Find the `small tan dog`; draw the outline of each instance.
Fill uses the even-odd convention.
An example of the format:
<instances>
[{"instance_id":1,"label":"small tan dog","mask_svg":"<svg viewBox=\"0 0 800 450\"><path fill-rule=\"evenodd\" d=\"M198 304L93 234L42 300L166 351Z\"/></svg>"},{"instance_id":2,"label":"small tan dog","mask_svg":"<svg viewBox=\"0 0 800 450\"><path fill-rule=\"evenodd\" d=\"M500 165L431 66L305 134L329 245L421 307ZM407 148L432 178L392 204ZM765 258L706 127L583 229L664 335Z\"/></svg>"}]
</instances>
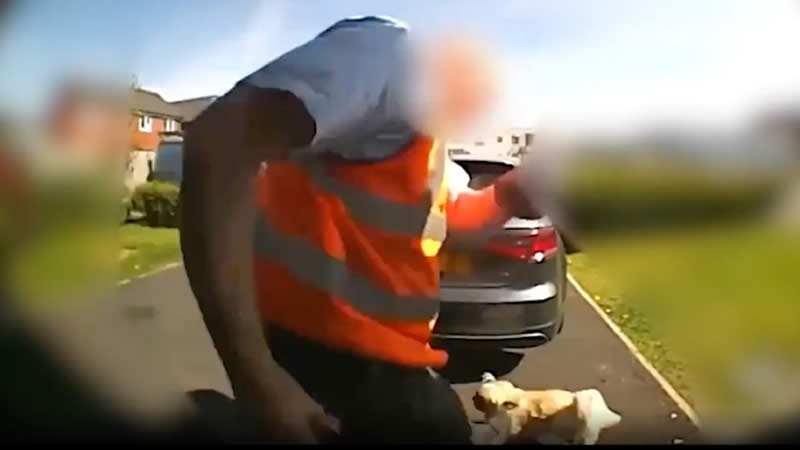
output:
<instances>
[{"instance_id":1,"label":"small tan dog","mask_svg":"<svg viewBox=\"0 0 800 450\"><path fill-rule=\"evenodd\" d=\"M560 390L527 391L517 388L511 382L498 380L490 373L483 373L482 384L473 398L476 408L485 414L487 421L497 434L490 444L534 443L553 444L559 443L592 445L596 443L602 430L615 426L620 422L621 417L609 409L599 391L592 389L575 392Z\"/></svg>"}]
</instances>

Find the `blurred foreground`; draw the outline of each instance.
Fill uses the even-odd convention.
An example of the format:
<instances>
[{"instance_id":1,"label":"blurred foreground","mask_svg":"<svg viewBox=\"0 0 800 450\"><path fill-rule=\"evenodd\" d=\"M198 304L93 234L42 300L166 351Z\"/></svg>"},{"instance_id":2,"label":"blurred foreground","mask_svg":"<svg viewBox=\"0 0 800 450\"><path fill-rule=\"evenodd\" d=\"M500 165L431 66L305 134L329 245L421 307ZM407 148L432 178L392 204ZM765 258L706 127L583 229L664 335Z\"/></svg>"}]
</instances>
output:
<instances>
[{"instance_id":1,"label":"blurred foreground","mask_svg":"<svg viewBox=\"0 0 800 450\"><path fill-rule=\"evenodd\" d=\"M718 161L687 160L663 149L629 148L618 142L612 153L607 141L601 150L588 144L575 153L564 173L562 204L568 205L585 253L571 256L571 273L634 341L640 349L696 407L708 431L719 432L722 439L729 430L748 431L781 418L800 407L800 332L798 328L800 289L795 282L800 274L800 218L797 191L800 175L792 155L780 164L722 164ZM152 230L139 225L118 226L123 167L113 141L102 141L108 147L73 145L57 133L41 128L10 128L4 129L2 227L4 305L14 325L26 324L52 344L51 351L112 395L111 399L139 409L146 416L179 407L183 403L167 372L131 378L131 368L146 358L163 358L156 333L144 337L116 316L130 314L113 305L120 261L128 277L178 258L177 234L170 230ZM153 399L125 398L128 383L152 383ZM68 165L64 155L81 155ZM544 145L534 151L548 151Z\"/></svg>"},{"instance_id":2,"label":"blurred foreground","mask_svg":"<svg viewBox=\"0 0 800 450\"><path fill-rule=\"evenodd\" d=\"M570 273L697 410L710 437L731 441L794 415L800 423L800 172L800 105L778 113L765 113L728 132L692 129L628 130L627 137L572 136L566 163L550 175L561 188L558 203L567 210L585 252L570 258ZM23 436L41 439L73 438L104 429L104 433L130 432L131 424L156 432L181 423L191 409L177 382L164 349L172 321L144 327L141 319L155 314L146 306L120 303L117 283L180 260L177 230L129 223L121 210L143 209L124 180L134 169L130 138L133 130L146 128L158 144L158 129L145 116L132 114L131 92L137 83L115 77L67 77L56 68L48 77L53 86L37 84L29 92L54 93L39 116L24 116L13 108L0 109L0 355L5 369L0 380L10 424ZM628 89L640 63L619 67L600 57L576 63L575 80L591 79L600 66L618 68L611 75ZM524 64L513 76L524 86L537 84L531 73L559 78L567 72L547 65L546 57L542 67ZM553 105L567 104L561 95L575 91L575 110L586 109L586 92L604 91L603 78L583 91L568 83L550 99ZM178 187L147 185L151 195L169 207L166 216L175 217ZM537 128L528 158L549 158L558 152ZM792 73L742 61L759 69L752 73L791 77ZM750 54L775 54L779 62L793 57L751 44ZM128 62L134 52L109 44L107 50ZM672 75L672 65L657 65L658 83ZM711 33L700 27L701 33L686 40L691 49ZM195 78L215 77L210 69L192 67ZM649 106L651 90L629 89ZM94 45L105 40L91 29L84 37ZM654 88L654 97L671 100L671 91ZM212 55L211 69L232 62ZM240 41L223 52L239 58ZM519 95L522 112L535 100ZM746 78L752 72L719 66ZM253 68L265 63L260 46ZM754 26L753 34L742 34L744 41L765 31ZM147 34L137 29L128 36L134 41ZM611 105L621 103L616 91L608 95ZM0 1L0 27L7 3ZM511 31L543 28L506 26ZM86 66L79 73L105 72ZM602 45L586 28L592 45ZM739 89L734 82L722 98ZM58 20L63 27L87 28ZM147 62L164 67L166 58ZM237 67L230 79L245 75ZM538 42L522 43L521 48L535 47ZM116 24L117 20L94 20L103 24ZM651 33L645 26L634 37ZM638 41L625 34L623 43ZM542 83L544 91L558 86ZM169 38L161 42L192 41ZM739 61L741 45L733 51ZM49 49L54 40L42 39ZM716 11L708 23L720 18Z\"/></svg>"}]
</instances>

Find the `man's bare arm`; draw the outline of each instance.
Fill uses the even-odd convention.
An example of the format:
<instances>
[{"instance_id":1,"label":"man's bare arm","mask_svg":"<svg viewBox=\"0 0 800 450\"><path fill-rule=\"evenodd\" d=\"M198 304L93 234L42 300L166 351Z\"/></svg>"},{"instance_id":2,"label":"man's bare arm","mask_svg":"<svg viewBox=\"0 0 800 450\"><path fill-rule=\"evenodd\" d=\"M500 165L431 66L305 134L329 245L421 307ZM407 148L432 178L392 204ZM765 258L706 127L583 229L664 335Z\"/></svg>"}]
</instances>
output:
<instances>
[{"instance_id":1,"label":"man's bare arm","mask_svg":"<svg viewBox=\"0 0 800 450\"><path fill-rule=\"evenodd\" d=\"M310 419L322 410L307 398L302 390L272 359L263 329L263 323L254 298L252 272L252 233L256 217L254 181L260 162L285 158L289 148L303 147L314 137L314 122L299 99L285 91L261 89L241 84L231 92L213 104L191 124L186 133L184 148L184 175L181 190L181 243L187 275L209 331L231 381L236 397L270 425L273 436L280 440L307 442L310 437Z\"/></svg>"}]
</instances>

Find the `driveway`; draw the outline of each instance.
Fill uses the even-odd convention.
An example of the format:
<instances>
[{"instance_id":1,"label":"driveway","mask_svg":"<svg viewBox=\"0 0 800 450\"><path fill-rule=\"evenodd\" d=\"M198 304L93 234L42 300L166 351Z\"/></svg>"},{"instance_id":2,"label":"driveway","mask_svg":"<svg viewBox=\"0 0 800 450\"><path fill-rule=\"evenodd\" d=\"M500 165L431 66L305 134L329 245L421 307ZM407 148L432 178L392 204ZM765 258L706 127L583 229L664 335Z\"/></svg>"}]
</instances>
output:
<instances>
[{"instance_id":1,"label":"driveway","mask_svg":"<svg viewBox=\"0 0 800 450\"><path fill-rule=\"evenodd\" d=\"M657 443L696 442L700 437L691 422L584 299L570 286L567 301L564 332L550 344L518 353L470 353L468 357L459 353L452 354L453 366L444 373L454 383L479 434L485 432L487 426L479 424L481 417L472 405L471 398L477 385L476 381L483 370L491 370L523 388L547 388L580 389L596 387L603 393L609 406L623 417L621 424L601 436L601 443ZM137 308L146 307L154 311L152 326L165 337L164 348L169 354L170 368L178 383L187 390L214 389L229 395L231 391L227 378L215 352L191 293L182 266L146 278L137 280L120 287L120 301Z\"/></svg>"}]
</instances>

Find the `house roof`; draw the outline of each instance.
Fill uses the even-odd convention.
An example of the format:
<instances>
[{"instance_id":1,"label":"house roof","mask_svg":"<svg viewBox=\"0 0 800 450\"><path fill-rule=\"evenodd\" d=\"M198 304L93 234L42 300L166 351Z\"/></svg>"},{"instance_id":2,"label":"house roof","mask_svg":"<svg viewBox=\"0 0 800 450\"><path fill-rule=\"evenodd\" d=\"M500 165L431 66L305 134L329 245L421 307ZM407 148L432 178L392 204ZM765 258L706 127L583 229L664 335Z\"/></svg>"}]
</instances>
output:
<instances>
[{"instance_id":1,"label":"house roof","mask_svg":"<svg viewBox=\"0 0 800 450\"><path fill-rule=\"evenodd\" d=\"M135 111L173 118L184 121L191 121L218 97L215 96L208 96L182 100L173 102L169 102L165 100L157 93L136 87L132 92L131 103L131 108Z\"/></svg>"},{"instance_id":2,"label":"house roof","mask_svg":"<svg viewBox=\"0 0 800 450\"><path fill-rule=\"evenodd\" d=\"M172 102L171 103L181 114L184 121L190 121L197 117L201 112L218 98L217 96L206 96L197 98L183 100Z\"/></svg>"},{"instance_id":3,"label":"house roof","mask_svg":"<svg viewBox=\"0 0 800 450\"><path fill-rule=\"evenodd\" d=\"M178 109L172 104L164 100L159 94L139 88L134 88L131 94L131 106L132 110L140 112L180 119L181 115Z\"/></svg>"}]
</instances>

